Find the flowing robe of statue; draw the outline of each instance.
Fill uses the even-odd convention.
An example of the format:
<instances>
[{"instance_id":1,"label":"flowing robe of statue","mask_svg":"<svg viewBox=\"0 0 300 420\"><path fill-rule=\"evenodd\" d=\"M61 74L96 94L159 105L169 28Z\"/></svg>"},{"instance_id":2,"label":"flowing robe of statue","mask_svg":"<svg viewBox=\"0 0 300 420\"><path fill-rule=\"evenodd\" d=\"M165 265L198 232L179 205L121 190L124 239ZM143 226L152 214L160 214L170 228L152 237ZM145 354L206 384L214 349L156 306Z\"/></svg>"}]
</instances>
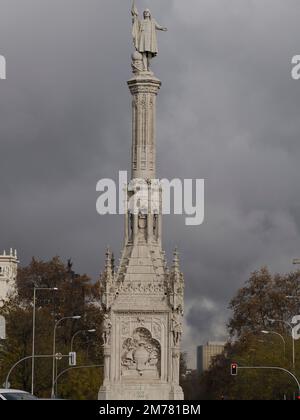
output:
<instances>
[{"instance_id":1,"label":"flowing robe of statue","mask_svg":"<svg viewBox=\"0 0 300 420\"><path fill-rule=\"evenodd\" d=\"M137 51L143 55L145 67L145 70L149 70L150 60L158 54L158 48L157 37L156 30L166 31L167 29L158 24L155 19L152 18L151 13L147 8L145 11L143 20L139 20L138 16L138 12L135 4L132 9L133 23L132 33L134 46Z\"/></svg>"},{"instance_id":2,"label":"flowing robe of statue","mask_svg":"<svg viewBox=\"0 0 300 420\"><path fill-rule=\"evenodd\" d=\"M141 53L151 53L154 58L158 53L158 48L156 30L164 30L154 19L150 19L139 21L136 17L133 27L133 32L134 44L137 51Z\"/></svg>"}]
</instances>

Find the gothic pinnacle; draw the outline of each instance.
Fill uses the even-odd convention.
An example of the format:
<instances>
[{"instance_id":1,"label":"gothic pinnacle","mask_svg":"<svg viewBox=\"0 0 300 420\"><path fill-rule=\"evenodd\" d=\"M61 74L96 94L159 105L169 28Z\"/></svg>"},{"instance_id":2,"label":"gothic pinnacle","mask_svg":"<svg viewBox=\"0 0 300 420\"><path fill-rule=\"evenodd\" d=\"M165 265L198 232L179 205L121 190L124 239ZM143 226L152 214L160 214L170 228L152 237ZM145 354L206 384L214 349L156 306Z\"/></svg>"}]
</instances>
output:
<instances>
[{"instance_id":1,"label":"gothic pinnacle","mask_svg":"<svg viewBox=\"0 0 300 420\"><path fill-rule=\"evenodd\" d=\"M179 249L175 248L173 256L173 269L174 273L175 271L179 272L179 255L178 250Z\"/></svg>"}]
</instances>

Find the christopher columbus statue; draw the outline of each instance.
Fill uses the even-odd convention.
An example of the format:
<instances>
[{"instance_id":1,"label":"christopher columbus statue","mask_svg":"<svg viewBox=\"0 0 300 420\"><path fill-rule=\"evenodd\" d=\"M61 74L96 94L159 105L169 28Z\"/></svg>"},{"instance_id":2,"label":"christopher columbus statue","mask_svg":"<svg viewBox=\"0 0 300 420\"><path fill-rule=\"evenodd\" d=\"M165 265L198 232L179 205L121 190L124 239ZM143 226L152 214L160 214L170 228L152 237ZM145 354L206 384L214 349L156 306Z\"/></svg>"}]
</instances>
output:
<instances>
[{"instance_id":1,"label":"christopher columbus statue","mask_svg":"<svg viewBox=\"0 0 300 420\"><path fill-rule=\"evenodd\" d=\"M146 9L143 14L143 20L140 20L138 11L134 1L133 0L132 10L133 24L132 33L134 46L137 52L142 55L143 63L143 71L149 71L150 67L150 60L158 54L156 30L167 31L167 28L160 26L152 17L150 10Z\"/></svg>"}]
</instances>

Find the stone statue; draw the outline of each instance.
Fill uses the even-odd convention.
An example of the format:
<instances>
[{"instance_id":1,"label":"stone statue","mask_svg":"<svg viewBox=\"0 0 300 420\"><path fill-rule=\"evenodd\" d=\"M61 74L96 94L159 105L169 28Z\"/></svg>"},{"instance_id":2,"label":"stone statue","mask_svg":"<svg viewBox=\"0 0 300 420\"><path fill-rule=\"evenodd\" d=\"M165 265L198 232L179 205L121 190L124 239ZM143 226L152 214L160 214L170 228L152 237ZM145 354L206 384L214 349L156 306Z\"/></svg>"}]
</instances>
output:
<instances>
[{"instance_id":1,"label":"stone statue","mask_svg":"<svg viewBox=\"0 0 300 420\"><path fill-rule=\"evenodd\" d=\"M150 10L146 9L143 14L143 21L138 18L139 14L134 1L133 2L132 8L133 26L132 31L133 41L136 52L141 55L139 61L139 55L135 53L133 56L133 67L138 69L140 71L141 68L138 63L142 59L143 67L143 71L150 71L150 60L158 54L156 30L167 31L167 28L163 27L157 23L155 19L153 19Z\"/></svg>"},{"instance_id":2,"label":"stone statue","mask_svg":"<svg viewBox=\"0 0 300 420\"><path fill-rule=\"evenodd\" d=\"M103 331L102 336L104 345L109 345L110 343L110 339L112 324L110 320L110 318L108 314L105 314L103 320Z\"/></svg>"},{"instance_id":3,"label":"stone statue","mask_svg":"<svg viewBox=\"0 0 300 420\"><path fill-rule=\"evenodd\" d=\"M173 312L171 320L172 322L172 327L171 325L172 330L174 346L178 346L180 342L182 334L182 325L181 316L178 310L177 312Z\"/></svg>"}]
</instances>

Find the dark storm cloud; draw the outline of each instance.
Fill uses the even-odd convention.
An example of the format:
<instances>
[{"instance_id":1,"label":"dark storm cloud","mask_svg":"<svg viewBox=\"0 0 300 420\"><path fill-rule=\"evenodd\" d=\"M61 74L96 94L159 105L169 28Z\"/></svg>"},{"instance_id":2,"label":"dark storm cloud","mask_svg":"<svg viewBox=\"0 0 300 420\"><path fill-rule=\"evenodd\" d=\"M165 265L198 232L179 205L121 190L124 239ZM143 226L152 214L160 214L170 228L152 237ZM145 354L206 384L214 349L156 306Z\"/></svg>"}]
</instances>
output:
<instances>
[{"instance_id":1,"label":"dark storm cloud","mask_svg":"<svg viewBox=\"0 0 300 420\"><path fill-rule=\"evenodd\" d=\"M226 310L229 300L254 269L266 263L275 271L289 271L291 258L300 254L299 111L300 82L293 81L290 76L292 56L300 53L299 30L300 5L298 0L186 0L136 1L140 9L147 5L161 24L168 26L170 32L159 35L160 54L153 67L163 83L158 105L158 172L161 177L206 178L206 223L198 228L185 227L183 217L164 217L165 246L170 256L173 246L179 245L186 281L186 327L185 348L192 354L195 345L208 339L222 339L228 314ZM95 213L96 183L102 177L116 178L118 169L128 169L130 154L130 96L125 82L130 76L130 0L7 0L2 2L0 21L0 53L6 55L8 79L0 82L1 183L0 188L1 247L17 247L24 265L33 254L46 259L58 253L65 258L72 256L78 269L96 277L102 266L105 246L110 243L116 251L120 251L122 236L122 217L100 217Z\"/></svg>"}]
</instances>

